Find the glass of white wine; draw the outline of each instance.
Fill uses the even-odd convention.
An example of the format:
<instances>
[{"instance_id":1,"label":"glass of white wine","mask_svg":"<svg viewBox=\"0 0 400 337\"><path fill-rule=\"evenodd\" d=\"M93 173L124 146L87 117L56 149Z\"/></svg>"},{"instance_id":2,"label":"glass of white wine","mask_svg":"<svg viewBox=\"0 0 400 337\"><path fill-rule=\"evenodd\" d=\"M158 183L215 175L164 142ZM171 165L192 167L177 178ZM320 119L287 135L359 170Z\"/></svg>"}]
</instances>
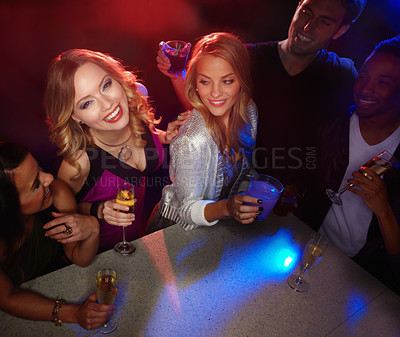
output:
<instances>
[{"instance_id":1,"label":"glass of white wine","mask_svg":"<svg viewBox=\"0 0 400 337\"><path fill-rule=\"evenodd\" d=\"M118 188L117 193L116 202L120 204L125 205L129 207L128 213L134 213L134 207L136 200L134 194L134 187L132 184L124 182L126 183L119 184L117 187ZM114 250L123 255L129 255L135 251L135 246L130 243L126 241L126 227L122 225L122 230L123 238L122 242L117 243L114 247Z\"/></svg>"},{"instance_id":2,"label":"glass of white wine","mask_svg":"<svg viewBox=\"0 0 400 337\"><path fill-rule=\"evenodd\" d=\"M385 150L370 160L362 166L367 167L373 170L377 174L381 176L395 166L399 165L395 157L394 157L389 151ZM342 193L343 193L347 190L344 186L342 189L337 192L327 188L326 192L331 201L335 204L340 206L343 204L340 197ZM363 174L363 175L371 179L371 177L364 172L360 170L358 171ZM348 186L353 187L354 185L353 183Z\"/></svg>"},{"instance_id":3,"label":"glass of white wine","mask_svg":"<svg viewBox=\"0 0 400 337\"><path fill-rule=\"evenodd\" d=\"M117 279L116 272L111 269L103 269L97 272L97 277L96 294L98 303L103 304L111 305L114 303L117 293ZM117 327L117 320L112 313L109 317L107 322L100 327L96 329L99 333L106 334L113 332Z\"/></svg>"},{"instance_id":4,"label":"glass of white wine","mask_svg":"<svg viewBox=\"0 0 400 337\"><path fill-rule=\"evenodd\" d=\"M309 286L308 282L303 279L305 273L319 262L323 255L328 245L328 241L326 237L319 233L313 233L303 251L302 260L302 269L298 275L291 275L287 280L290 287L299 292L303 292L308 290Z\"/></svg>"}]
</instances>

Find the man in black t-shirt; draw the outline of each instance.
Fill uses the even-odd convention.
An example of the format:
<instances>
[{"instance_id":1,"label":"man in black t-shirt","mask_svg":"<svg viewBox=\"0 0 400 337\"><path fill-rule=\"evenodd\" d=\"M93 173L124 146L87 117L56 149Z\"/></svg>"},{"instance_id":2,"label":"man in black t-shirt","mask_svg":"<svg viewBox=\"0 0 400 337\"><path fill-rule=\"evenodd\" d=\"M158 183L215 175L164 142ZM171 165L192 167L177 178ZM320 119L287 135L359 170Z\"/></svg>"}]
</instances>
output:
<instances>
[{"instance_id":1,"label":"man in black t-shirt","mask_svg":"<svg viewBox=\"0 0 400 337\"><path fill-rule=\"evenodd\" d=\"M269 174L280 180L286 185L294 185L299 190L306 190L307 180L311 179L316 168L318 157L317 147L318 131L321 124L328 122L339 111L346 111L352 102L352 88L357 72L352 61L325 50L331 40L339 38L349 27L350 23L357 19L365 5L365 1L319 0L304 0L299 3L290 25L287 39L277 42L269 42L248 45L253 67L254 93L253 97L259 109L258 131L253 163L258 172Z\"/></svg>"},{"instance_id":2,"label":"man in black t-shirt","mask_svg":"<svg viewBox=\"0 0 400 337\"><path fill-rule=\"evenodd\" d=\"M351 60L344 58L339 58L336 54L328 52L324 49L320 50L310 65L298 74L290 75L286 70L279 57L280 42L267 42L248 46L253 62L254 98L259 110L259 116L256 146L253 156L253 164L258 172L272 175L286 185L293 184L300 189L304 189L306 180L312 176L317 163L317 141L319 125L323 122L335 117L335 113L339 111L347 111L347 107L352 104L352 86L357 73Z\"/></svg>"}]
</instances>

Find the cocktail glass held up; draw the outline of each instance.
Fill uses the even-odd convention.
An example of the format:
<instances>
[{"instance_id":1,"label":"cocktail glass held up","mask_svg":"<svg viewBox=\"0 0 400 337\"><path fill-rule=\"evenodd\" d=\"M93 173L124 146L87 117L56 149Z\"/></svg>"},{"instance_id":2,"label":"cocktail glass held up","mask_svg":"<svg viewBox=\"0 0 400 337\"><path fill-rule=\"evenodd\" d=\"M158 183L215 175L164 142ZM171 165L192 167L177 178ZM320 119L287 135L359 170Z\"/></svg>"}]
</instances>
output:
<instances>
[{"instance_id":1,"label":"cocktail glass held up","mask_svg":"<svg viewBox=\"0 0 400 337\"><path fill-rule=\"evenodd\" d=\"M191 48L191 44L189 42L185 42L180 40L173 40L166 42L162 42L162 48L164 55L166 55L170 61L171 65L168 71L169 73L176 74L180 73L184 71L189 53Z\"/></svg>"}]
</instances>

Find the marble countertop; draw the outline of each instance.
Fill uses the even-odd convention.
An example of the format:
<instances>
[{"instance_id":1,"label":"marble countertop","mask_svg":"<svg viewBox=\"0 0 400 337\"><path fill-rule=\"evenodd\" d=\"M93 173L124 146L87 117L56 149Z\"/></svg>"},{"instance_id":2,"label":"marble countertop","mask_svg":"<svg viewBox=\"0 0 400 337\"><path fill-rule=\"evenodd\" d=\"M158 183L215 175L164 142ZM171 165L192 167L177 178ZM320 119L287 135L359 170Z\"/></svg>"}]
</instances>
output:
<instances>
[{"instance_id":1,"label":"marble countertop","mask_svg":"<svg viewBox=\"0 0 400 337\"><path fill-rule=\"evenodd\" d=\"M312 230L291 214L285 217L271 215L264 221L245 226L233 221L221 221L216 226L187 231L176 225L134 241L137 250L130 256L122 256L111 250L98 255L89 267L83 268L72 265L26 283L22 287L41 293L50 298L63 297L69 302L80 302L95 291L96 273L101 268L114 268L118 277L118 294L115 302L118 327L110 336L297 336L400 336L400 297L394 293L331 245L317 266L306 273L305 278L310 284L310 291L303 293L294 292L286 282L288 276L299 271L302 250ZM85 330L76 324L66 324L56 328L52 322L37 322L20 319L0 312L1 329L0 336L98 336L98 332Z\"/></svg>"}]
</instances>

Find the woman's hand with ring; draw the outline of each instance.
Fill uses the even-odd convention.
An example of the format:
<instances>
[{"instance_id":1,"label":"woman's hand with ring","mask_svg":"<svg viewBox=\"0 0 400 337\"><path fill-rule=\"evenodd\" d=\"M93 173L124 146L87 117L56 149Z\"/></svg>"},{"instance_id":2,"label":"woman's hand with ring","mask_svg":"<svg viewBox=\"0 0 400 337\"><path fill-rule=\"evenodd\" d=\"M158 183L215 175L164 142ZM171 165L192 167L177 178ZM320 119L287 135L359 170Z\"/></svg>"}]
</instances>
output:
<instances>
[{"instance_id":1,"label":"woman's hand with ring","mask_svg":"<svg viewBox=\"0 0 400 337\"><path fill-rule=\"evenodd\" d=\"M257 216L261 213L262 209L262 200L249 196L243 194L239 194L227 200L227 207L229 215L235 219L243 224L248 224L253 222Z\"/></svg>"},{"instance_id":2,"label":"woman's hand with ring","mask_svg":"<svg viewBox=\"0 0 400 337\"><path fill-rule=\"evenodd\" d=\"M72 231L73 232L71 227L69 225L65 224L64 227L65 225L65 230L64 228L63 233L67 235L68 236L72 235Z\"/></svg>"},{"instance_id":3,"label":"woman's hand with ring","mask_svg":"<svg viewBox=\"0 0 400 337\"><path fill-rule=\"evenodd\" d=\"M96 218L91 216L76 213L72 214L52 212L52 214L55 218L43 226L44 229L48 229L44 235L58 241L63 244L68 243L80 241L84 240L93 234L98 234L99 230L99 224Z\"/></svg>"}]
</instances>

